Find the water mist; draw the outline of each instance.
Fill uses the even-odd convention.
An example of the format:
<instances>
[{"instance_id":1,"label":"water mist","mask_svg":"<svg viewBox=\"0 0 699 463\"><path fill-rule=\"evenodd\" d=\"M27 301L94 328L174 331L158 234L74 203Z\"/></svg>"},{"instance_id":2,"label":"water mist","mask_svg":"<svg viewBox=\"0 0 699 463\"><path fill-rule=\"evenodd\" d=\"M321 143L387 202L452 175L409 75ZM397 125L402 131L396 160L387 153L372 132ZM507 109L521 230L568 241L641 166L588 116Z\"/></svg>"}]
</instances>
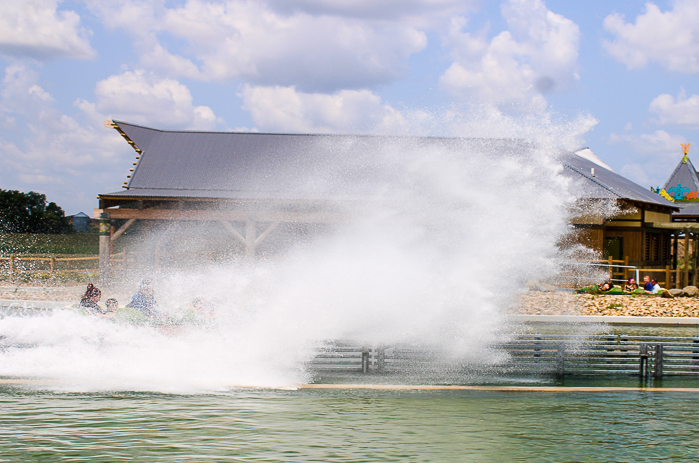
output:
<instances>
[{"instance_id":1,"label":"water mist","mask_svg":"<svg viewBox=\"0 0 699 463\"><path fill-rule=\"evenodd\" d=\"M0 354L0 376L59 379L58 387L70 390L140 390L178 392L222 390L237 386L283 387L313 379L305 363L330 340L352 340L371 345L393 345L403 343L432 346L456 363L498 363L500 354L485 348L499 340L504 308L512 304L529 280L548 280L559 272L562 258L557 245L568 230L567 211L572 199L554 148L545 141L424 139L407 137L360 137L343 139L348 146L358 143L367 148L360 157L347 158L331 143L316 155L321 161L304 176L288 179L295 189L285 191L288 196L310 195L318 199L342 198L334 202L348 220L285 240L280 228L275 251L249 261L234 253L234 257L195 263L186 268L134 269L122 277L124 287L135 291L140 277L151 276L161 308L174 317L196 297L203 297L217 308L216 323L166 330L81 316L69 311L57 311L46 317L6 317L0 320L0 330L5 348ZM189 224L166 226L140 243L143 253L174 235L190 249L207 248L207 228Z\"/></svg>"}]
</instances>

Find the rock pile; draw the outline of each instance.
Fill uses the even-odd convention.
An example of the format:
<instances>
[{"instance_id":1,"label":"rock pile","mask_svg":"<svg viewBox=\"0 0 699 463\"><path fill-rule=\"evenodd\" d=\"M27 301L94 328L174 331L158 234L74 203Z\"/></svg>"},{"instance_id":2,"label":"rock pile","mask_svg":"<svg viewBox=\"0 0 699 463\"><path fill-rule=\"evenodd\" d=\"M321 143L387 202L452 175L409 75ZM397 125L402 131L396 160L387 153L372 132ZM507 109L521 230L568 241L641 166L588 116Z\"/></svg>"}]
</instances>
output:
<instances>
[{"instance_id":1,"label":"rock pile","mask_svg":"<svg viewBox=\"0 0 699 463\"><path fill-rule=\"evenodd\" d=\"M557 292L545 292L529 291L522 296L519 304L512 308L512 313L542 315L596 315L619 316L674 317L699 317L699 289L693 286L682 289L673 297L671 291L666 292L666 297L659 295L640 295L576 294Z\"/></svg>"}]
</instances>

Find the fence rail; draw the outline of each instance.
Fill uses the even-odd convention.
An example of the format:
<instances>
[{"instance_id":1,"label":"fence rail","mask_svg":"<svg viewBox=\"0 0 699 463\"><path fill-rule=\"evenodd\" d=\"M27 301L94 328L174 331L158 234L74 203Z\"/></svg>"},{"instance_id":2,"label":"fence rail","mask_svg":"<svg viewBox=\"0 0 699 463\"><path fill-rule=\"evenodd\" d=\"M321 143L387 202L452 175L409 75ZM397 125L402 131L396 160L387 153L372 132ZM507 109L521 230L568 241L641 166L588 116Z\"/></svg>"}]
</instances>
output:
<instances>
[{"instance_id":1,"label":"fence rail","mask_svg":"<svg viewBox=\"0 0 699 463\"><path fill-rule=\"evenodd\" d=\"M9 254L11 255L0 256L0 273L7 274L11 280L22 275L45 275L54 276L58 273L69 273L98 272L99 270L95 264L99 264L99 256L93 255L88 256L84 255L76 256L72 255L20 254ZM117 265L125 260L125 253L111 255L111 261Z\"/></svg>"},{"instance_id":2,"label":"fence rail","mask_svg":"<svg viewBox=\"0 0 699 463\"><path fill-rule=\"evenodd\" d=\"M503 361L484 364L473 362L462 367L470 372L481 370L492 372L524 374L581 375L633 375L658 378L665 376L699 376L699 336L691 337L630 336L609 334L583 337L572 335L546 335L532 334L517 336L507 342L489 347L490 351L504 353ZM437 350L426 347L404 345L382 346L367 346L349 342L337 341L330 343L313 358L309 365L313 370L326 371L396 373L433 368L437 368L445 362L444 355Z\"/></svg>"}]
</instances>

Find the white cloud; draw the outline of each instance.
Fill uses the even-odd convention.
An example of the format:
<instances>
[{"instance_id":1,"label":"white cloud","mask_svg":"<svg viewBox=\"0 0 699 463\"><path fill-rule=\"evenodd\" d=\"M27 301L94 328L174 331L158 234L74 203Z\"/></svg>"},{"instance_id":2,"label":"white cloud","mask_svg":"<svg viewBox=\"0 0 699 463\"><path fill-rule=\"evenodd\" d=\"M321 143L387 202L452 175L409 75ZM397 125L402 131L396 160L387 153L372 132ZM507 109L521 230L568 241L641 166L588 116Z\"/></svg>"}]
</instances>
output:
<instances>
[{"instance_id":1,"label":"white cloud","mask_svg":"<svg viewBox=\"0 0 699 463\"><path fill-rule=\"evenodd\" d=\"M647 173L652 170L652 164L648 163L643 165L636 163L624 165L621 170L621 175L638 184L644 186L662 187L662 185L652 185L655 178L651 178Z\"/></svg>"},{"instance_id":2,"label":"white cloud","mask_svg":"<svg viewBox=\"0 0 699 463\"><path fill-rule=\"evenodd\" d=\"M359 89L396 80L404 74L407 57L427 47L426 33L410 22L386 19L365 19L321 13L312 14L295 7L285 13L275 11L264 3L235 0L216 2L189 0L179 7L166 8L159 3L153 5L141 1L105 2L93 0L89 6L108 26L125 28L136 38L135 45L139 51L140 67L205 80L238 80L256 86L294 86L303 92L331 92L341 89ZM442 11L444 2L452 6L457 2L444 0L431 2L412 0L411 4L424 8L432 7ZM318 9L329 8L330 3L315 2ZM352 9L357 5L346 2L345 7Z\"/></svg>"},{"instance_id":3,"label":"white cloud","mask_svg":"<svg viewBox=\"0 0 699 463\"><path fill-rule=\"evenodd\" d=\"M79 59L87 59L92 58L96 55L89 43L89 37L91 33L80 25L80 16L74 12L65 10L58 11L58 0L22 0L0 2L0 54L16 57L28 57L40 60L44 60L56 57L63 57Z\"/></svg>"},{"instance_id":4,"label":"white cloud","mask_svg":"<svg viewBox=\"0 0 699 463\"><path fill-rule=\"evenodd\" d=\"M616 13L606 16L603 27L615 37L613 41L603 40L603 48L616 59L625 64L629 69L645 67L649 62L655 62L668 70L689 73L699 73L699 4L694 0L675 0L671 10L663 12L655 3L647 2L645 6L645 12L636 17L635 23L626 23L623 15Z\"/></svg>"},{"instance_id":5,"label":"white cloud","mask_svg":"<svg viewBox=\"0 0 699 463\"><path fill-rule=\"evenodd\" d=\"M578 81L577 63L579 40L579 27L569 19L549 11L541 0L509 0L502 4L502 13L507 22L509 30L501 32L488 42L483 31L475 35L462 32L466 21L454 21L449 39L456 59L440 78L440 84L449 92L501 105L508 104L522 105L523 109L543 111L546 107L545 93L572 88Z\"/></svg>"},{"instance_id":6,"label":"white cloud","mask_svg":"<svg viewBox=\"0 0 699 463\"><path fill-rule=\"evenodd\" d=\"M681 135L671 134L663 130L658 130L652 133L646 133L638 135L629 133L617 134L612 132L607 143L611 145L620 144L627 144L633 154L628 163L619 170L622 175L642 185L649 186L663 186L672 170L682 158L681 144L686 143L686 139Z\"/></svg>"},{"instance_id":7,"label":"white cloud","mask_svg":"<svg viewBox=\"0 0 699 463\"><path fill-rule=\"evenodd\" d=\"M210 130L216 127L217 119L213 111L207 106L193 106L191 93L187 87L175 80L166 78L160 78L151 73L140 70L110 76L96 84L95 93L97 97L96 109L101 113L108 114L110 118L127 120L134 123L192 129Z\"/></svg>"},{"instance_id":8,"label":"white cloud","mask_svg":"<svg viewBox=\"0 0 699 463\"><path fill-rule=\"evenodd\" d=\"M7 67L0 89L0 113L4 118L17 122L13 128L0 134L0 181L4 187L26 191L33 190L42 192L69 212L87 211L96 206L95 195L108 189L117 190L119 179L114 177L114 171L123 168L125 160L134 154L116 132L102 127L102 117L96 114L86 122L81 122L82 112L72 115L62 114L56 107L56 103L49 93L39 86L39 73L32 67L20 64L14 64ZM74 189L76 184L80 185L79 190Z\"/></svg>"},{"instance_id":9,"label":"white cloud","mask_svg":"<svg viewBox=\"0 0 699 463\"><path fill-rule=\"evenodd\" d=\"M307 133L399 133L405 129L406 121L399 111L382 102L378 96L367 90L344 90L332 95L303 93L297 91L292 87L259 87L245 86L240 95L243 100L243 108L250 112L256 125L264 131Z\"/></svg>"},{"instance_id":10,"label":"white cloud","mask_svg":"<svg viewBox=\"0 0 699 463\"><path fill-rule=\"evenodd\" d=\"M655 98L650 104L649 111L658 115L658 119L656 122L662 125L680 125L695 129L699 129L699 95L693 95L687 99L685 90L683 88L675 99L672 95L666 94L662 94Z\"/></svg>"},{"instance_id":11,"label":"white cloud","mask_svg":"<svg viewBox=\"0 0 699 463\"><path fill-rule=\"evenodd\" d=\"M290 14L302 12L314 15L327 15L373 19L410 21L412 23L419 23L432 22L442 16L451 14L459 11L463 12L465 8L476 8L479 3L475 0L385 0L381 1L371 0L268 0L268 4L273 10L283 14Z\"/></svg>"},{"instance_id":12,"label":"white cloud","mask_svg":"<svg viewBox=\"0 0 699 463\"><path fill-rule=\"evenodd\" d=\"M658 156L677 157L679 152L681 157L681 149L680 144L686 143L685 137L675 134L671 134L663 130L658 130L652 133L638 135L632 134L618 134L612 133L608 140L608 144L627 143L639 154Z\"/></svg>"}]
</instances>

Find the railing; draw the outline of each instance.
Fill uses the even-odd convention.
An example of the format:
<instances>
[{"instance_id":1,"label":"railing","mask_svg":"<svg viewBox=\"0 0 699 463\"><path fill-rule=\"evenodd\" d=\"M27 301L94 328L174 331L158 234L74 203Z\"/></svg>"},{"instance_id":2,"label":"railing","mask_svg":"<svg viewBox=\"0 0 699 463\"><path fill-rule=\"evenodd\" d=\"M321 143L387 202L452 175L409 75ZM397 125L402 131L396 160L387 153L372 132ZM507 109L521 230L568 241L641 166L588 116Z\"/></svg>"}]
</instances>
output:
<instances>
[{"instance_id":1,"label":"railing","mask_svg":"<svg viewBox=\"0 0 699 463\"><path fill-rule=\"evenodd\" d=\"M640 283L641 273L655 278L661 287L670 288L671 286L680 287L683 270L679 268L673 270L669 265L662 268L640 268L636 266L632 266L628 265L628 255L622 260L616 260L612 258L590 263L588 265L604 267L608 268L609 272L612 276L612 281L619 282L626 282L629 276L629 272L634 271L636 282ZM624 269L622 270L614 270L616 269Z\"/></svg>"},{"instance_id":2,"label":"railing","mask_svg":"<svg viewBox=\"0 0 699 463\"><path fill-rule=\"evenodd\" d=\"M665 376L699 375L699 336L691 337L630 336L608 334L582 337L573 335L549 335L532 334L517 336L508 342L490 347L492 354L505 353L503 361L479 365L476 361L462 367L468 372L484 372L508 374L596 375L633 375L658 378ZM335 341L329 344L314 357L309 365L313 370L373 373L404 373L419 370L426 371L444 364L444 356L436 349L410 345L368 346L356 343Z\"/></svg>"},{"instance_id":3,"label":"railing","mask_svg":"<svg viewBox=\"0 0 699 463\"><path fill-rule=\"evenodd\" d=\"M93 255L86 256L41 254L9 254L11 255L0 256L0 272L8 275L10 280L23 275L47 275L51 277L59 273L67 274L72 273L85 273L83 272L96 273L100 270L96 266L99 262L99 256ZM118 264L123 262L125 258L125 252L114 254L110 258L112 263Z\"/></svg>"}]
</instances>

